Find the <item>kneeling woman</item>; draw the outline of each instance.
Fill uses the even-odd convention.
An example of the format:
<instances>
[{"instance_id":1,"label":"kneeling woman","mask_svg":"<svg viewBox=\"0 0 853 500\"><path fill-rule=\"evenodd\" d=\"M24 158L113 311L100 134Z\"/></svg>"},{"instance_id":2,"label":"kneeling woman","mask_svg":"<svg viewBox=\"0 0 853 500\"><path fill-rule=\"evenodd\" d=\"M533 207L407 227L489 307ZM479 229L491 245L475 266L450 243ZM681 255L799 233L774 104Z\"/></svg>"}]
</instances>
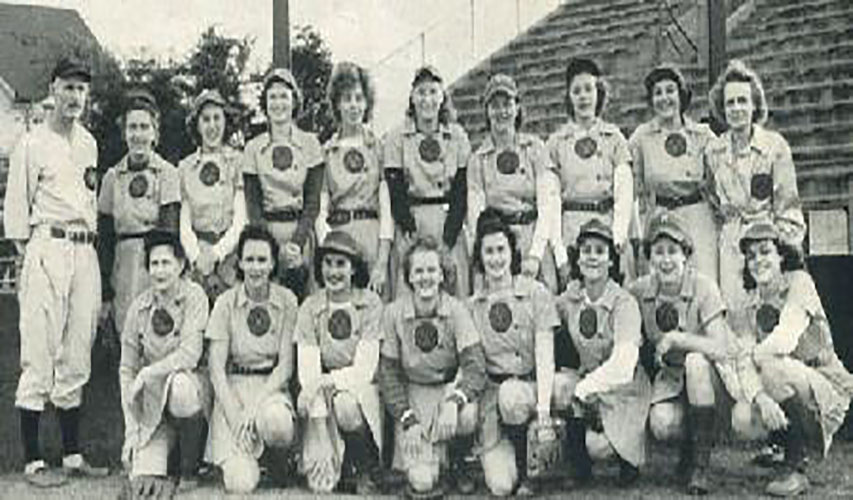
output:
<instances>
[{"instance_id":1,"label":"kneeling woman","mask_svg":"<svg viewBox=\"0 0 853 500\"><path fill-rule=\"evenodd\" d=\"M155 231L147 234L144 240L144 254L150 285L133 302L129 308L122 332L122 346L119 374L125 423L125 440L122 453L123 463L129 468L132 487L143 494L153 491L166 475L169 451L188 428L183 424L198 423L190 420L205 413L210 390L204 379L195 373L202 351L204 330L208 317L207 297L201 287L183 276L188 262L177 234Z\"/></svg>"},{"instance_id":2,"label":"kneeling woman","mask_svg":"<svg viewBox=\"0 0 853 500\"><path fill-rule=\"evenodd\" d=\"M434 238L416 239L403 256L403 275L411 293L402 294L396 301L386 307L383 317L384 337L380 355L380 386L384 402L396 421L394 463L395 468L407 471L410 497L440 496L439 479L440 466L446 452L450 451L450 464L454 471L459 470L471 446L478 419L477 399L483 390L485 375L483 347L480 336L465 305L441 289L444 279L442 260L439 243ZM470 491L470 483L466 481L457 485L460 490ZM457 480L468 479L458 474L453 474Z\"/></svg>"},{"instance_id":3,"label":"kneeling woman","mask_svg":"<svg viewBox=\"0 0 853 500\"><path fill-rule=\"evenodd\" d=\"M295 335L298 354L299 380L302 388L297 405L300 416L308 418L303 445L303 467L312 491L330 491L336 484L342 471L357 468L360 474L356 489L359 494L375 494L381 444L381 409L378 387L374 382L378 364L381 333L382 301L376 293L365 289L370 279L363 251L348 233L336 230L328 233L316 254L315 273L320 290L306 299L299 309Z\"/></svg>"},{"instance_id":4,"label":"kneeling woman","mask_svg":"<svg viewBox=\"0 0 853 500\"><path fill-rule=\"evenodd\" d=\"M521 274L521 254L517 245L515 232L502 222L500 213L488 208L478 219L473 267L484 276L484 285L469 301L475 323L483 337L488 380L481 405L481 457L486 483L493 495L508 496L518 484L517 495L533 494L531 486L526 480L527 464L527 424L535 417L537 422L547 426L551 420L551 400L561 411L568 408L571 396L555 399L561 391L554 392L555 377L554 354L554 330L559 324L553 297L543 284ZM571 384L560 374L561 387Z\"/></svg>"},{"instance_id":5,"label":"kneeling woman","mask_svg":"<svg viewBox=\"0 0 853 500\"><path fill-rule=\"evenodd\" d=\"M223 293L216 301L206 333L210 342L209 371L215 394L215 398L208 449L211 461L222 468L224 484L228 492L250 492L258 485L260 471L258 461L266 446L284 448L290 445L295 434L294 413L288 387L293 371L293 355L292 334L297 312L296 296L286 288L271 282L279 264L277 242L270 232L257 226L248 226L241 233L237 247L239 284Z\"/></svg>"},{"instance_id":6,"label":"kneeling woman","mask_svg":"<svg viewBox=\"0 0 853 500\"><path fill-rule=\"evenodd\" d=\"M654 360L646 359L654 375L649 427L657 440L681 439L682 445L678 472L687 480L688 494L707 494L710 488L708 473L711 451L715 441L716 407L728 397L719 377L728 373L722 369L730 336L725 317L725 306L716 283L687 264L694 247L686 222L675 213L659 213L648 222L644 251L650 266L650 273L637 281L630 288L640 305L647 346L655 351Z\"/></svg>"},{"instance_id":7,"label":"kneeling woman","mask_svg":"<svg viewBox=\"0 0 853 500\"><path fill-rule=\"evenodd\" d=\"M642 338L640 330L641 317L635 299L619 285L618 258L610 226L598 219L592 219L580 227L577 239L577 263L572 265L572 280L557 301L558 312L566 325L579 358L580 366L573 375L578 379L573 389L573 414L567 424L566 455L573 458L576 483L583 484L591 479L591 459L604 459L616 452L620 466L620 485L629 485L637 479L640 467L645 461L646 419L649 409L651 392L648 377L638 361Z\"/></svg>"},{"instance_id":8,"label":"kneeling woman","mask_svg":"<svg viewBox=\"0 0 853 500\"><path fill-rule=\"evenodd\" d=\"M804 492L810 487L805 468L807 449L811 447L825 457L835 433L843 423L853 392L853 376L844 367L835 353L830 327L812 278L804 270L799 252L785 243L780 232L774 224L759 222L748 228L740 242L740 248L745 257L744 286L748 291L748 298L742 309L733 312L732 324L745 351L737 364L744 396L733 409L733 429L744 438L756 438L769 432L771 440L782 442L785 453L784 465L779 476L766 487L766 493L776 496L793 496Z\"/></svg>"}]
</instances>

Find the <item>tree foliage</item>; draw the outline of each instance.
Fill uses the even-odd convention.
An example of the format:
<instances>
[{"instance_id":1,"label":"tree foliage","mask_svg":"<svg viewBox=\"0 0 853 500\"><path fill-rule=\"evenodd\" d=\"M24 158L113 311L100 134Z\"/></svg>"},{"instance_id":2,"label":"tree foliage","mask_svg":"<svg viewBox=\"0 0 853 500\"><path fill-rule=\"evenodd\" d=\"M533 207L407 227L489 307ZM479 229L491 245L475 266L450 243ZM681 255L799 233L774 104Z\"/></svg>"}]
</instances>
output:
<instances>
[{"instance_id":1,"label":"tree foliage","mask_svg":"<svg viewBox=\"0 0 853 500\"><path fill-rule=\"evenodd\" d=\"M329 104L326 99L326 92L332 69L331 52L317 30L310 25L296 27L291 48L292 71L303 93L304 101L301 114L298 120L299 126L306 130L317 132L322 142L331 135L333 124Z\"/></svg>"}]
</instances>

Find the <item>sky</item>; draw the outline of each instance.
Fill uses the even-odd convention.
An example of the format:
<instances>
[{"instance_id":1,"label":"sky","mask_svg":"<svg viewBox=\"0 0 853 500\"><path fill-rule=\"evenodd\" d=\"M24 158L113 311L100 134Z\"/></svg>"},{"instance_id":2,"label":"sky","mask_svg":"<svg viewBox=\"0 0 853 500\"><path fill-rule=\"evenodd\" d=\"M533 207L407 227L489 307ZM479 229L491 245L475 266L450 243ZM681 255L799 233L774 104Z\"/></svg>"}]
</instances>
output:
<instances>
[{"instance_id":1,"label":"sky","mask_svg":"<svg viewBox=\"0 0 853 500\"><path fill-rule=\"evenodd\" d=\"M451 81L532 22L559 4L562 0L290 0L290 25L313 25L331 48L333 61L350 60L368 67L379 81L378 92L385 90L394 96L377 107L377 117L384 116L383 107L397 108L405 102L405 88L415 69L425 62L433 64L444 72L446 80ZM0 0L7 3L36 4L77 10L102 45L122 59L138 56L181 59L188 53L208 26L216 26L221 34L242 38L246 36L255 38L249 70L264 70L271 60L273 31L272 22L272 0ZM471 31L473 11L474 27ZM419 33L426 33L422 40Z\"/></svg>"}]
</instances>

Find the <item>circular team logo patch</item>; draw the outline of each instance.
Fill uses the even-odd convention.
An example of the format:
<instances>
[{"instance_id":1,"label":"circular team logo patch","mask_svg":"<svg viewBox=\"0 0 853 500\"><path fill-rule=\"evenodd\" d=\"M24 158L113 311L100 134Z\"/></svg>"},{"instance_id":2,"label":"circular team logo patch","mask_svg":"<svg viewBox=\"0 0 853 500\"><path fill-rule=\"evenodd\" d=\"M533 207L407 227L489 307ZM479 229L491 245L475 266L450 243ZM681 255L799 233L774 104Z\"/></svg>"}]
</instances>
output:
<instances>
[{"instance_id":1,"label":"circular team logo patch","mask_svg":"<svg viewBox=\"0 0 853 500\"><path fill-rule=\"evenodd\" d=\"M579 319L579 326L580 332L585 338L589 339L596 335L598 331L598 319L596 311L592 307L587 307L581 311Z\"/></svg>"},{"instance_id":2,"label":"circular team logo patch","mask_svg":"<svg viewBox=\"0 0 853 500\"><path fill-rule=\"evenodd\" d=\"M499 302L491 305L489 312L489 321L492 329L498 333L503 333L507 331L512 324L513 320L512 310L510 308L505 302Z\"/></svg>"},{"instance_id":3,"label":"circular team logo patch","mask_svg":"<svg viewBox=\"0 0 853 500\"><path fill-rule=\"evenodd\" d=\"M673 157L679 157L685 154L687 147L686 139L681 133L672 133L665 139L665 149L668 154Z\"/></svg>"},{"instance_id":4,"label":"circular team logo patch","mask_svg":"<svg viewBox=\"0 0 853 500\"><path fill-rule=\"evenodd\" d=\"M148 180L146 176L142 174L137 174L131 181L129 185L129 193L132 198L139 198L143 197L146 193L148 189Z\"/></svg>"},{"instance_id":5,"label":"circular team logo patch","mask_svg":"<svg viewBox=\"0 0 853 500\"><path fill-rule=\"evenodd\" d=\"M766 200L772 195L773 189L773 180L771 174L753 174L751 181L751 186L750 188L752 197L758 200Z\"/></svg>"},{"instance_id":6,"label":"circular team logo patch","mask_svg":"<svg viewBox=\"0 0 853 500\"><path fill-rule=\"evenodd\" d=\"M657 326L662 333L670 332L679 328L679 314L675 306L671 303L666 302L657 307L655 314L655 318Z\"/></svg>"},{"instance_id":7,"label":"circular team logo patch","mask_svg":"<svg viewBox=\"0 0 853 500\"><path fill-rule=\"evenodd\" d=\"M352 173L358 173L364 171L365 161L363 154L358 149L349 149L344 156L343 161L346 170Z\"/></svg>"},{"instance_id":8,"label":"circular team logo patch","mask_svg":"<svg viewBox=\"0 0 853 500\"><path fill-rule=\"evenodd\" d=\"M168 312L163 308L157 308L153 313L151 321L152 329L156 335L163 337L173 331L174 327L174 320Z\"/></svg>"},{"instance_id":9,"label":"circular team logo patch","mask_svg":"<svg viewBox=\"0 0 853 500\"><path fill-rule=\"evenodd\" d=\"M496 163L497 163L497 170L502 174L508 175L516 172L520 162L518 154L514 151L505 150L498 155Z\"/></svg>"},{"instance_id":10,"label":"circular team logo patch","mask_svg":"<svg viewBox=\"0 0 853 500\"><path fill-rule=\"evenodd\" d=\"M202 167L199 173L199 180L206 186L212 186L220 181L220 168L214 161L207 161Z\"/></svg>"},{"instance_id":11,"label":"circular team logo patch","mask_svg":"<svg viewBox=\"0 0 853 500\"><path fill-rule=\"evenodd\" d=\"M274 146L272 153L272 160L273 166L276 170L283 171L288 170L293 165L293 152L289 146Z\"/></svg>"},{"instance_id":12,"label":"circular team logo patch","mask_svg":"<svg viewBox=\"0 0 853 500\"><path fill-rule=\"evenodd\" d=\"M596 153L597 149L597 143L594 138L589 137L585 137L575 142L574 148L575 154L579 157L583 159L588 159Z\"/></svg>"},{"instance_id":13,"label":"circular team logo patch","mask_svg":"<svg viewBox=\"0 0 853 500\"><path fill-rule=\"evenodd\" d=\"M95 191L97 184L97 172L95 168L90 166L85 169L84 174L84 182L86 186L90 191Z\"/></svg>"},{"instance_id":14,"label":"circular team logo patch","mask_svg":"<svg viewBox=\"0 0 853 500\"><path fill-rule=\"evenodd\" d=\"M270 314L267 308L263 306L257 306L251 309L247 317L247 326L252 334L258 337L265 335L269 331L271 324L271 319Z\"/></svg>"},{"instance_id":15,"label":"circular team logo patch","mask_svg":"<svg viewBox=\"0 0 853 500\"><path fill-rule=\"evenodd\" d=\"M417 347L424 353L428 353L435 349L438 343L438 331L435 325L429 321L424 321L415 328L415 342Z\"/></svg>"},{"instance_id":16,"label":"circular team logo patch","mask_svg":"<svg viewBox=\"0 0 853 500\"><path fill-rule=\"evenodd\" d=\"M764 304L756 311L756 321L760 329L764 333L770 333L778 325L780 316L780 311L775 307L769 304Z\"/></svg>"},{"instance_id":17,"label":"circular team logo patch","mask_svg":"<svg viewBox=\"0 0 853 500\"><path fill-rule=\"evenodd\" d=\"M349 312L342 310L336 310L329 316L327 327L330 334L335 340L345 340L351 337L352 331L352 320Z\"/></svg>"},{"instance_id":18,"label":"circular team logo patch","mask_svg":"<svg viewBox=\"0 0 853 500\"><path fill-rule=\"evenodd\" d=\"M419 143L419 152L420 156L424 161L431 162L438 160L441 154L441 146L435 138L431 137L426 137Z\"/></svg>"}]
</instances>

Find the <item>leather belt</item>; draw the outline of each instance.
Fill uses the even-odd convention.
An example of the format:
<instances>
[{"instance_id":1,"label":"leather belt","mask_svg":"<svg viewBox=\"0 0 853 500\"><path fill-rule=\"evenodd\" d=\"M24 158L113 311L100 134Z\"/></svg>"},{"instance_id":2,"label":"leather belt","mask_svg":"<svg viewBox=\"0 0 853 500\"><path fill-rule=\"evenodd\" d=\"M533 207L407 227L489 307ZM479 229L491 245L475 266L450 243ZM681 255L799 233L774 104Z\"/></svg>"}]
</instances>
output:
<instances>
[{"instance_id":1,"label":"leather belt","mask_svg":"<svg viewBox=\"0 0 853 500\"><path fill-rule=\"evenodd\" d=\"M562 204L563 211L597 212L602 213L606 212L612 209L614 205L614 199L611 197L596 201L585 202L575 201L564 201Z\"/></svg>"},{"instance_id":2,"label":"leather belt","mask_svg":"<svg viewBox=\"0 0 853 500\"><path fill-rule=\"evenodd\" d=\"M118 241L121 241L131 239L141 239L145 237L146 233L147 232L136 232L134 233L128 233L118 234L117 237Z\"/></svg>"},{"instance_id":3,"label":"leather belt","mask_svg":"<svg viewBox=\"0 0 853 500\"><path fill-rule=\"evenodd\" d=\"M66 239L74 243L87 244L94 244L97 238L97 234L89 231L71 231L59 227L51 226L50 229L50 237L58 239Z\"/></svg>"},{"instance_id":4,"label":"leather belt","mask_svg":"<svg viewBox=\"0 0 853 500\"><path fill-rule=\"evenodd\" d=\"M247 367L229 364L227 372L228 374L237 375L269 375L274 370L276 365L272 365L268 367L257 368Z\"/></svg>"},{"instance_id":5,"label":"leather belt","mask_svg":"<svg viewBox=\"0 0 853 500\"><path fill-rule=\"evenodd\" d=\"M656 196L655 201L657 205L664 207L670 210L699 203L704 199L701 191L697 190L690 194L676 197Z\"/></svg>"},{"instance_id":6,"label":"leather belt","mask_svg":"<svg viewBox=\"0 0 853 500\"><path fill-rule=\"evenodd\" d=\"M412 196L408 199L411 206L428 205L439 205L448 204L450 200L447 196L425 197L416 197Z\"/></svg>"},{"instance_id":7,"label":"leather belt","mask_svg":"<svg viewBox=\"0 0 853 500\"><path fill-rule=\"evenodd\" d=\"M209 244L214 245L219 241L224 234L224 232L206 231L197 231L195 233L198 240L204 241Z\"/></svg>"},{"instance_id":8,"label":"leather belt","mask_svg":"<svg viewBox=\"0 0 853 500\"><path fill-rule=\"evenodd\" d=\"M526 382L535 382L535 372L531 371L531 372L522 375L510 374L497 374L487 373L488 378L491 382L496 384L500 384L509 379L514 379Z\"/></svg>"},{"instance_id":9,"label":"leather belt","mask_svg":"<svg viewBox=\"0 0 853 500\"><path fill-rule=\"evenodd\" d=\"M534 208L529 210L511 212L500 212L500 218L505 225L527 225L536 221L538 217L538 211Z\"/></svg>"},{"instance_id":10,"label":"leather belt","mask_svg":"<svg viewBox=\"0 0 853 500\"><path fill-rule=\"evenodd\" d=\"M302 209L285 209L283 210L277 210L264 213L264 217L269 221L276 222L291 222L299 220L302 215Z\"/></svg>"},{"instance_id":11,"label":"leather belt","mask_svg":"<svg viewBox=\"0 0 853 500\"><path fill-rule=\"evenodd\" d=\"M352 210L333 210L326 219L329 224L333 226L338 226L346 224L354 220L359 220L378 219L379 215L377 211L372 209L354 209Z\"/></svg>"}]
</instances>

